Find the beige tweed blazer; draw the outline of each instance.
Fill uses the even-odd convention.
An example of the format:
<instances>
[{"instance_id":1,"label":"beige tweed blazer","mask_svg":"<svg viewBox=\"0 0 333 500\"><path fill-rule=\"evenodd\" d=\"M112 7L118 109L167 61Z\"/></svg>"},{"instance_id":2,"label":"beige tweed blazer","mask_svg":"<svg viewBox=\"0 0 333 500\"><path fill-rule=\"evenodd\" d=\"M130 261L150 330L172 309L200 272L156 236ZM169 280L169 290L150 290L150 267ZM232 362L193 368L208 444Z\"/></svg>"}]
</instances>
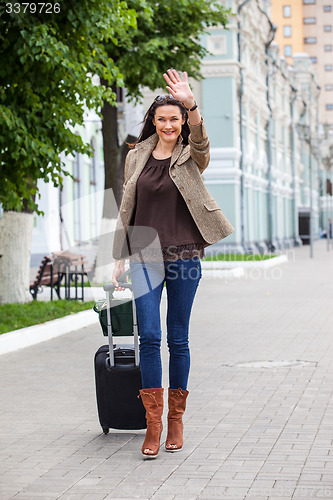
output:
<instances>
[{"instance_id":1,"label":"beige tweed blazer","mask_svg":"<svg viewBox=\"0 0 333 500\"><path fill-rule=\"evenodd\" d=\"M223 214L220 208L205 186L201 175L208 166L210 157L209 142L203 119L199 125L190 125L189 145L183 145L181 136L173 151L169 169L169 174L175 185L183 197L192 216L200 232L207 243L205 246L215 243L232 233L234 228ZM138 144L127 155L125 165L125 180L123 190L123 195L116 226L113 247L113 259L119 259L128 258L128 253L126 239L127 233L136 203L136 184L139 177L158 141L158 136L156 133Z\"/></svg>"}]
</instances>

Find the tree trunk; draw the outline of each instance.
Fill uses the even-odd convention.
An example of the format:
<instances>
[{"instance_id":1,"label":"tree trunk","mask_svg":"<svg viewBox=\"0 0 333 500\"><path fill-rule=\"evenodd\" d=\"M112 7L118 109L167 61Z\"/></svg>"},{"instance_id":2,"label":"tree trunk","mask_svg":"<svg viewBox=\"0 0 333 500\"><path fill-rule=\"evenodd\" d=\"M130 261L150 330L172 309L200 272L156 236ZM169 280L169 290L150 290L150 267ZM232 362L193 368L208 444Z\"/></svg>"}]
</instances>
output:
<instances>
[{"instance_id":1,"label":"tree trunk","mask_svg":"<svg viewBox=\"0 0 333 500\"><path fill-rule=\"evenodd\" d=\"M124 177L120 169L120 150L118 136L118 114L117 107L111 105L105 100L102 110L102 127L103 145L104 159L105 181L105 190L112 189L118 206L120 205L122 192L116 179ZM104 202L103 213L103 218L109 218L113 215L110 213L109 208ZM106 82L102 81L103 85L107 85ZM117 89L113 87L114 93Z\"/></svg>"},{"instance_id":2,"label":"tree trunk","mask_svg":"<svg viewBox=\"0 0 333 500\"><path fill-rule=\"evenodd\" d=\"M9 303L24 303L32 300L29 290L30 278L30 256L34 213L4 211L0 222L0 304Z\"/></svg>"},{"instance_id":3,"label":"tree trunk","mask_svg":"<svg viewBox=\"0 0 333 500\"><path fill-rule=\"evenodd\" d=\"M118 137L118 124L117 107L111 105L105 100L102 110L102 128L105 178L104 187L104 193L103 210L99 238L98 249L94 279L95 283L100 283L111 282L113 264L112 253L113 237L118 209L121 199L121 194L118 187L117 178L120 174L119 169L119 165L120 151ZM103 85L107 86L107 82L101 81Z\"/></svg>"},{"instance_id":4,"label":"tree trunk","mask_svg":"<svg viewBox=\"0 0 333 500\"><path fill-rule=\"evenodd\" d=\"M105 186L103 208L103 212L100 233L94 280L97 283L103 283L111 281L113 265L112 252L113 241L116 219L118 215L118 208L120 205L122 197L122 187L124 180L124 169L125 159L128 149L126 143L119 147L118 130L118 121L117 108L105 101L102 110L102 128L105 178ZM136 139L129 135L128 140L133 142ZM106 85L106 81L102 81L102 84ZM113 88L114 92L117 89Z\"/></svg>"}]
</instances>

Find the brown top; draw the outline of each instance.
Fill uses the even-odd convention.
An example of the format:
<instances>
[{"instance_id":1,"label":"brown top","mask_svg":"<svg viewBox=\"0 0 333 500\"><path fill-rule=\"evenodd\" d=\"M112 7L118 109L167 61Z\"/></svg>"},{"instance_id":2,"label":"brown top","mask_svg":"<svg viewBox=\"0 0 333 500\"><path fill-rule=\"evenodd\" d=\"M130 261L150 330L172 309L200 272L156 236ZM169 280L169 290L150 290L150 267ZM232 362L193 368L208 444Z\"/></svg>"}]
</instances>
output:
<instances>
[{"instance_id":1,"label":"brown top","mask_svg":"<svg viewBox=\"0 0 333 500\"><path fill-rule=\"evenodd\" d=\"M152 234L154 229L159 236L160 244L162 248L163 260L173 260L204 256L204 246L205 242L194 221L182 196L170 177L169 170L171 157L163 160L155 159L151 154L137 181L136 192L136 207L133 216L133 226L144 226L151 229L146 231L142 228L138 234L140 238L133 239L132 252L139 247L144 248L152 241Z\"/></svg>"}]
</instances>

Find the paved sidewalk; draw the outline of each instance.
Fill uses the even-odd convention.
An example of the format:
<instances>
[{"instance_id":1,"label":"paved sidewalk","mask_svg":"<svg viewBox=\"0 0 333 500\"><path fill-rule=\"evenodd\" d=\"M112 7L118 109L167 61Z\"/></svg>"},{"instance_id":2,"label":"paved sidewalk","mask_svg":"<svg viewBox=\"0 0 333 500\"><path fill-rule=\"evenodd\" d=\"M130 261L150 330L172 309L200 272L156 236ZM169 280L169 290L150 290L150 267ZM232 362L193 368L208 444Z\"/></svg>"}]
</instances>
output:
<instances>
[{"instance_id":1,"label":"paved sidewalk","mask_svg":"<svg viewBox=\"0 0 333 500\"><path fill-rule=\"evenodd\" d=\"M303 247L288 252L289 263L270 269L247 270L243 278L231 280L204 278L199 287L191 320L191 342L192 364L189 389L188 408L185 415L185 443L182 452L171 454L162 450L155 461L142 460L140 453L144 432L111 431L106 437L102 433L97 419L94 384L93 354L103 341L98 325L88 327L43 343L0 357L0 388L0 498L20 500L70 500L151 499L155 500L202 499L260 500L333 498L333 361L333 251L327 253L325 241L317 241L314 247L314 260L309 259L309 247ZM164 347L163 357L166 374L167 353ZM165 316L165 298L161 309Z\"/></svg>"}]
</instances>

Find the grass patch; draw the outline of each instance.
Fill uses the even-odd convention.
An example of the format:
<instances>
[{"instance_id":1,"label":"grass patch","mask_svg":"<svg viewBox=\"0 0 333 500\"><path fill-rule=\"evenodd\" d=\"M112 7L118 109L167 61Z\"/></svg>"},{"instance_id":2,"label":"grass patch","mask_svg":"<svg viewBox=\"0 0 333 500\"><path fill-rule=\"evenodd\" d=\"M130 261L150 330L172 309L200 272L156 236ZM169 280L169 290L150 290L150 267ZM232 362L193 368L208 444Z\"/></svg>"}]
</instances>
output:
<instances>
[{"instance_id":1,"label":"grass patch","mask_svg":"<svg viewBox=\"0 0 333 500\"><path fill-rule=\"evenodd\" d=\"M227 254L218 254L218 255L207 257L202 260L207 261L259 261L266 260L272 258L277 256L273 254L267 255L255 255Z\"/></svg>"},{"instance_id":2,"label":"grass patch","mask_svg":"<svg viewBox=\"0 0 333 500\"><path fill-rule=\"evenodd\" d=\"M19 329L38 324L51 320L79 312L93 307L94 301L85 302L72 300L56 300L47 302L39 301L35 301L25 304L6 304L0 305L0 334Z\"/></svg>"}]
</instances>

